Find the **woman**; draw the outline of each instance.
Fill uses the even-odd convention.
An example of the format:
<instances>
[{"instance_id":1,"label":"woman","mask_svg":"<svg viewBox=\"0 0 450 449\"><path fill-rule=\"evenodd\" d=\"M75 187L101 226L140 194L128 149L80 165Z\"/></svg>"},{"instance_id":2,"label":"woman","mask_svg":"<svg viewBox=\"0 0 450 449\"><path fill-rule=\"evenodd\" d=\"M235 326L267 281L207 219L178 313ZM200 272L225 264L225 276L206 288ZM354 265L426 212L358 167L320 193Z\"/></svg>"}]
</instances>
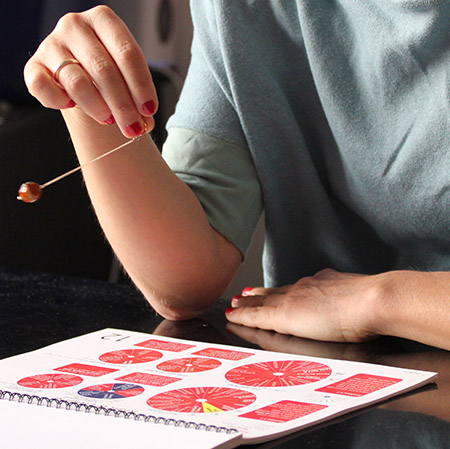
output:
<instances>
[{"instance_id":1,"label":"woman","mask_svg":"<svg viewBox=\"0 0 450 449\"><path fill-rule=\"evenodd\" d=\"M102 228L131 278L158 312L169 319L185 319L199 314L223 293L239 266L264 206L266 223L264 266L266 287L250 288L234 298L226 316L232 322L320 340L361 341L383 334L399 336L450 349L450 187L450 126L448 81L450 74L448 21L450 12L446 2L357 2L301 1L245 2L192 1L194 32L191 65L177 109L168 124L169 134L162 158L147 135L125 150L84 171L86 184ZM45 106L62 110L81 164L152 128L158 99L142 52L121 20L108 7L97 7L84 13L65 15L26 65L25 77L29 90Z\"/></svg>"}]
</instances>

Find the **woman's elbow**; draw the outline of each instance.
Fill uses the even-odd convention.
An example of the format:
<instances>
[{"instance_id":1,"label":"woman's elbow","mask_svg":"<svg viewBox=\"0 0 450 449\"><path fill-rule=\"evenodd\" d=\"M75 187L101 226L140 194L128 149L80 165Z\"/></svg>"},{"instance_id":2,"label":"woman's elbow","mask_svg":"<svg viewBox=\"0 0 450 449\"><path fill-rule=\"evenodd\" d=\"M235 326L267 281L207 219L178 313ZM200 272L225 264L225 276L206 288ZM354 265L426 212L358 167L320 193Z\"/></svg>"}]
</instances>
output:
<instances>
[{"instance_id":1,"label":"woman's elbow","mask_svg":"<svg viewBox=\"0 0 450 449\"><path fill-rule=\"evenodd\" d=\"M197 317L203 313L219 299L225 290L226 286L222 288L204 289L200 292L195 292L187 290L179 292L172 292L158 293L146 291L143 289L142 293L153 309L160 315L166 319L174 321L179 321L191 319Z\"/></svg>"}]
</instances>

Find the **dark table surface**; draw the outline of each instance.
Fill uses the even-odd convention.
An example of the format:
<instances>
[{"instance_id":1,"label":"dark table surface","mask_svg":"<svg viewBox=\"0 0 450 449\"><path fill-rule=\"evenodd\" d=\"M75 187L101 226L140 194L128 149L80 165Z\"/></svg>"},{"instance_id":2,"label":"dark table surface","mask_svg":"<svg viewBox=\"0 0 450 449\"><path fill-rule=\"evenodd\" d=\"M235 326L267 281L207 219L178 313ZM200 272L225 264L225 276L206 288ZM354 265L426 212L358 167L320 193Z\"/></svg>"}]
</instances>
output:
<instances>
[{"instance_id":1,"label":"dark table surface","mask_svg":"<svg viewBox=\"0 0 450 449\"><path fill-rule=\"evenodd\" d=\"M230 301L221 300L199 318L182 322L170 322L156 314L137 290L130 284L119 284L40 273L24 273L0 268L0 358L4 358L89 332L109 327L221 344L236 345L311 356L344 359L439 372L437 384L387 402L278 440L252 447L277 448L356 448L360 449L397 448L450 448L450 352L399 339L385 338L362 344L338 344L317 342L228 324L223 314Z\"/></svg>"}]
</instances>

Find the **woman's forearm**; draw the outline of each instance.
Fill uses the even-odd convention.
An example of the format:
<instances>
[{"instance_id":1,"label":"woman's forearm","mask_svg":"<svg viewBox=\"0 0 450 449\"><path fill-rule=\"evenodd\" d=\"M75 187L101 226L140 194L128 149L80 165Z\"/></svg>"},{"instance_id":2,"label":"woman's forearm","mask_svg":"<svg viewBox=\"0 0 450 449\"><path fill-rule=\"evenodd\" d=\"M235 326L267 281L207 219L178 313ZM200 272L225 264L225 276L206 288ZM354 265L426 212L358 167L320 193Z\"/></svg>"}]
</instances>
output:
<instances>
[{"instance_id":1,"label":"woman's forearm","mask_svg":"<svg viewBox=\"0 0 450 449\"><path fill-rule=\"evenodd\" d=\"M109 241L128 274L158 312L170 319L188 318L201 312L223 293L239 265L241 258L239 251L210 226L200 203L192 192L167 166L150 138L146 135L136 142L96 163L88 166L83 170L87 188L100 223ZM82 164L118 145L126 140L115 126L100 125L75 108L63 112L79 159Z\"/></svg>"},{"instance_id":2,"label":"woman's forearm","mask_svg":"<svg viewBox=\"0 0 450 449\"><path fill-rule=\"evenodd\" d=\"M378 310L374 313L377 317L375 332L384 335L391 335L418 341L450 350L450 272L427 272L405 271L393 271L379 275L383 292L375 305Z\"/></svg>"},{"instance_id":3,"label":"woman's forearm","mask_svg":"<svg viewBox=\"0 0 450 449\"><path fill-rule=\"evenodd\" d=\"M240 261L240 253L218 233L211 228L199 203L191 191L169 170L148 136L143 136L140 140L83 169L88 190L100 222L108 239L128 273L157 311L169 318L184 318L196 315L222 293ZM154 124L153 117L158 107L157 93L143 51L125 24L109 7L101 5L80 13L68 13L59 20L55 28L44 40L24 68L25 81L31 94L46 107L62 110L81 165L125 142L129 138L141 135L146 122L150 131Z\"/></svg>"}]
</instances>

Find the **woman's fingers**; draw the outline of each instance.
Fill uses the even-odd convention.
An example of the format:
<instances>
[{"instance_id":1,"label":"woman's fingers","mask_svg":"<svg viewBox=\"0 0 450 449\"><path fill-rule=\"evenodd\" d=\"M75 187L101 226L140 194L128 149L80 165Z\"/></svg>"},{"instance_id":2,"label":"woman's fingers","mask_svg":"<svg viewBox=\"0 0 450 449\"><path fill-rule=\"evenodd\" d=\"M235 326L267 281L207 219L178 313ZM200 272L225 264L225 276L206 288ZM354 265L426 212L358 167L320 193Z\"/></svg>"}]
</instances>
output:
<instances>
[{"instance_id":1,"label":"woman's fingers","mask_svg":"<svg viewBox=\"0 0 450 449\"><path fill-rule=\"evenodd\" d=\"M152 116L156 112L158 105L158 99L149 68L141 48L123 22L121 27L116 28L114 34L110 35L111 31L106 25L113 17L120 22L122 21L109 8L102 7L98 8L99 13L92 16L92 22L98 36L113 59L120 71L130 92L132 98L138 111L145 116Z\"/></svg>"},{"instance_id":2,"label":"woman's fingers","mask_svg":"<svg viewBox=\"0 0 450 449\"><path fill-rule=\"evenodd\" d=\"M270 306L275 306L286 300L284 293L273 292L273 293L265 295L238 296L233 297L231 303L232 307L238 308L239 307L249 307Z\"/></svg>"},{"instance_id":3,"label":"woman's fingers","mask_svg":"<svg viewBox=\"0 0 450 449\"><path fill-rule=\"evenodd\" d=\"M50 70L35 59L30 59L25 66L24 71L24 77L30 94L40 101L43 106L54 109L64 109L76 105L64 89L57 85Z\"/></svg>"},{"instance_id":4,"label":"woman's fingers","mask_svg":"<svg viewBox=\"0 0 450 449\"><path fill-rule=\"evenodd\" d=\"M93 81L85 67L89 64L85 57L79 57L76 51L70 59L68 55L60 56L59 62L56 61L58 57L53 57L51 62L55 68L62 62L73 58L81 64L72 64L66 65L60 70L58 83L72 100L88 115L100 123L107 123L113 115L111 109L106 100L99 91L97 86Z\"/></svg>"},{"instance_id":5,"label":"woman's fingers","mask_svg":"<svg viewBox=\"0 0 450 449\"><path fill-rule=\"evenodd\" d=\"M289 286L286 286L278 288L250 287L245 288L240 295L233 296L231 303L232 307L241 307L245 306L252 307L263 305L274 305L278 304L281 299L286 292L289 288Z\"/></svg>"},{"instance_id":6,"label":"woman's fingers","mask_svg":"<svg viewBox=\"0 0 450 449\"><path fill-rule=\"evenodd\" d=\"M291 298L286 297L272 300L265 299L264 303L260 305L235 307L226 309L226 316L229 322L245 326L267 330L272 330L282 334L288 334L306 338L310 338L318 340L339 341L345 341L341 331L332 318L325 310L321 311L315 307L305 306L302 301L296 301Z\"/></svg>"},{"instance_id":7,"label":"woman's fingers","mask_svg":"<svg viewBox=\"0 0 450 449\"><path fill-rule=\"evenodd\" d=\"M274 330L281 333L286 333L284 326L280 326L278 318L278 314L275 306L261 305L254 305L250 307L235 307L226 309L226 317L230 322L254 328L269 330Z\"/></svg>"},{"instance_id":8,"label":"woman's fingers","mask_svg":"<svg viewBox=\"0 0 450 449\"><path fill-rule=\"evenodd\" d=\"M129 137L136 137L146 129L152 129L154 125L152 116L156 111L158 105L157 98L151 75L141 49L123 22L107 7L101 6L79 14L68 14L59 21L55 29L41 45L36 53L27 64L24 72L27 85L31 93L45 106L57 109L63 109L74 103L97 122L110 124L117 123L123 134ZM54 76L56 69L63 61L73 59L79 62L65 65L58 71L58 81ZM142 122L145 117L146 125Z\"/></svg>"},{"instance_id":9,"label":"woman's fingers","mask_svg":"<svg viewBox=\"0 0 450 449\"><path fill-rule=\"evenodd\" d=\"M259 295L260 296L264 296L275 293L284 293L289 287L289 285L286 285L286 286L274 288L256 287L248 287L244 288L240 296L246 297Z\"/></svg>"},{"instance_id":10,"label":"woman's fingers","mask_svg":"<svg viewBox=\"0 0 450 449\"><path fill-rule=\"evenodd\" d=\"M156 94L150 73L143 52L123 22L108 7L98 7L88 12L88 24L79 42L73 44L71 49L76 58L80 60L103 98L110 109L117 123L124 134L130 137L135 137L141 134L143 130L142 115L151 117L156 111L157 103Z\"/></svg>"}]
</instances>

